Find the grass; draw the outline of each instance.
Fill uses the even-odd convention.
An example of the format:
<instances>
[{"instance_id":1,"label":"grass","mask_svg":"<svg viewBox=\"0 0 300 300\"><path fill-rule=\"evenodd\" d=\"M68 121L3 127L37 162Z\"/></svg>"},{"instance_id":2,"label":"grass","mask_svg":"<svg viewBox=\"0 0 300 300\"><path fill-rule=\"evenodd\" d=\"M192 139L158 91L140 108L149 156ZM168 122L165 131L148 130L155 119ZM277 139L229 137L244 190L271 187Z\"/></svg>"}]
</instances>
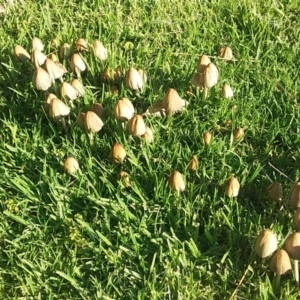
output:
<instances>
[{"instance_id":1,"label":"grass","mask_svg":"<svg viewBox=\"0 0 300 300\"><path fill-rule=\"evenodd\" d=\"M273 273L256 257L247 270L256 237L262 229L272 227L281 245L292 230L292 212L288 202L288 193L292 182L268 164L274 165L295 182L299 177L299 106L297 98L300 91L298 78L299 22L297 1L200 1L126 1L27 1L21 4L16 0L0 18L0 129L0 299L230 299L244 274L244 279L232 299L298 299L300 294L292 275L285 276L277 294L272 289ZM109 57L103 67L90 52L83 54L89 70L82 78L86 93L71 111L69 133L65 134L59 123L54 123L43 109L44 94L34 89L32 83L33 66L16 64L13 58L13 46L18 43L30 51L30 41L35 35L45 43L45 53L59 50L51 46L52 39L73 44L80 36L91 43L98 38L109 49ZM146 117L146 124L154 129L154 144L147 144L138 138L131 139L113 117L114 104L121 97L129 97L139 114L154 102L161 99L171 86L190 103L185 111L170 118ZM122 85L119 96L111 94L108 86L102 83L101 74L105 65L114 68L119 65L126 70L132 65L145 69L149 80L140 98ZM220 72L219 81L206 100L190 86L198 57L202 53L211 55ZM80 111L87 111L93 102L100 102L106 110L105 124L91 147L87 134L75 124ZM167 187L168 176L176 169L186 175L187 189L178 196ZM128 158L121 166L113 164L107 157L114 142L120 142L127 150ZM270 202L265 192L271 181L280 181L284 189L284 199L280 205ZM225 196L224 184L234 174L242 184L238 198L231 199ZM74 177L64 173L63 162L67 156L74 156L79 162L82 172ZM236 60L227 62L217 58L218 49L224 45L232 47ZM232 100L220 99L220 89L225 82L235 90ZM121 169L129 173L132 187L125 189L117 178ZM238 126L245 130L244 140L232 143L232 133ZM197 172L188 172L187 167L193 153L198 157L199 165ZM206 148L201 137L206 130L213 133L212 143ZM70 72L63 77L69 83L74 75ZM230 118L233 124L224 126Z\"/></svg>"}]
</instances>

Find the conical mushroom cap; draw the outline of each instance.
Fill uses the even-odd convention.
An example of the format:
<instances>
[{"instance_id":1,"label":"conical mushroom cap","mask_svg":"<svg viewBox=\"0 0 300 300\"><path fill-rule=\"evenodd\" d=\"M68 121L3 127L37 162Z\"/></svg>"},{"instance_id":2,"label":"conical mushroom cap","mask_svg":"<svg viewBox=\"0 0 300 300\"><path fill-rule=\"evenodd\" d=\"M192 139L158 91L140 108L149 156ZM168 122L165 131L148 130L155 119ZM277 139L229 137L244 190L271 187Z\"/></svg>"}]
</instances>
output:
<instances>
[{"instance_id":1,"label":"conical mushroom cap","mask_svg":"<svg viewBox=\"0 0 300 300\"><path fill-rule=\"evenodd\" d=\"M194 74L191 80L191 84L197 88L203 88L203 77L202 79L203 74L198 72L194 73Z\"/></svg>"},{"instance_id":2,"label":"conical mushroom cap","mask_svg":"<svg viewBox=\"0 0 300 300\"><path fill-rule=\"evenodd\" d=\"M221 96L226 99L229 99L233 97L233 91L231 87L229 86L231 85L225 84L224 84L221 91Z\"/></svg>"},{"instance_id":3,"label":"conical mushroom cap","mask_svg":"<svg viewBox=\"0 0 300 300\"><path fill-rule=\"evenodd\" d=\"M76 122L81 128L85 128L85 115L87 115L83 112L80 112L78 116Z\"/></svg>"},{"instance_id":4,"label":"conical mushroom cap","mask_svg":"<svg viewBox=\"0 0 300 300\"><path fill-rule=\"evenodd\" d=\"M207 65L211 63L211 61L208 56L203 54L204 55L199 56L198 62L197 65L197 71L198 73L202 73L207 66Z\"/></svg>"},{"instance_id":5,"label":"conical mushroom cap","mask_svg":"<svg viewBox=\"0 0 300 300\"><path fill-rule=\"evenodd\" d=\"M236 128L233 133L233 137L234 141L240 140L244 135L244 131L243 128L239 127L240 128Z\"/></svg>"},{"instance_id":6,"label":"conical mushroom cap","mask_svg":"<svg viewBox=\"0 0 300 300\"><path fill-rule=\"evenodd\" d=\"M62 59L68 59L71 55L71 48L69 44L68 43L64 43L60 48L60 52L59 52L61 60Z\"/></svg>"},{"instance_id":7,"label":"conical mushroom cap","mask_svg":"<svg viewBox=\"0 0 300 300\"><path fill-rule=\"evenodd\" d=\"M226 47L224 46L220 48L219 53L219 57L220 57L226 60L230 60L233 59L233 55L232 50L230 47Z\"/></svg>"},{"instance_id":8,"label":"conical mushroom cap","mask_svg":"<svg viewBox=\"0 0 300 300\"><path fill-rule=\"evenodd\" d=\"M88 111L85 115L85 123L84 123L87 133L95 133L101 130L104 124L103 122L97 114L92 111Z\"/></svg>"},{"instance_id":9,"label":"conical mushroom cap","mask_svg":"<svg viewBox=\"0 0 300 300\"><path fill-rule=\"evenodd\" d=\"M34 87L38 90L42 90L44 91L48 90L51 86L52 82L50 77L48 73L42 68L38 67L34 72L32 80L33 82Z\"/></svg>"},{"instance_id":10,"label":"conical mushroom cap","mask_svg":"<svg viewBox=\"0 0 300 300\"><path fill-rule=\"evenodd\" d=\"M272 271L279 275L282 275L292 270L291 264L289 256L285 250L277 250L270 260L270 266L269 264L271 271Z\"/></svg>"},{"instance_id":11,"label":"conical mushroom cap","mask_svg":"<svg viewBox=\"0 0 300 300\"><path fill-rule=\"evenodd\" d=\"M70 64L70 66L73 72L76 73L77 76L80 77L80 73L86 70L86 66L82 58L78 53L74 53L71 57Z\"/></svg>"},{"instance_id":12,"label":"conical mushroom cap","mask_svg":"<svg viewBox=\"0 0 300 300\"><path fill-rule=\"evenodd\" d=\"M84 87L80 80L76 79L73 79L71 83L72 87L75 88L76 92L77 90L77 96L79 97L83 96L85 91L84 92Z\"/></svg>"},{"instance_id":13,"label":"conical mushroom cap","mask_svg":"<svg viewBox=\"0 0 300 300\"><path fill-rule=\"evenodd\" d=\"M35 49L41 52L42 50L43 52L44 46L42 42L39 38L35 37L31 40L32 48L32 50L36 50Z\"/></svg>"},{"instance_id":14,"label":"conical mushroom cap","mask_svg":"<svg viewBox=\"0 0 300 300\"><path fill-rule=\"evenodd\" d=\"M52 99L57 98L58 98L55 94L51 93L50 92L47 96L44 107L45 111L49 112L47 111L49 111L49 107Z\"/></svg>"},{"instance_id":15,"label":"conical mushroom cap","mask_svg":"<svg viewBox=\"0 0 300 300\"><path fill-rule=\"evenodd\" d=\"M283 196L282 185L278 182L273 182L268 186L267 190L269 198L277 202L281 200Z\"/></svg>"},{"instance_id":16,"label":"conical mushroom cap","mask_svg":"<svg viewBox=\"0 0 300 300\"><path fill-rule=\"evenodd\" d=\"M79 169L79 164L77 160L75 158L71 157L67 157L64 162L64 168L65 172L66 172L72 175L76 173Z\"/></svg>"},{"instance_id":17,"label":"conical mushroom cap","mask_svg":"<svg viewBox=\"0 0 300 300\"><path fill-rule=\"evenodd\" d=\"M237 197L239 192L240 186L240 184L236 177L231 177L227 182L225 188L225 194L229 197Z\"/></svg>"},{"instance_id":18,"label":"conical mushroom cap","mask_svg":"<svg viewBox=\"0 0 300 300\"><path fill-rule=\"evenodd\" d=\"M130 89L135 90L142 89L143 87L143 80L140 74L134 67L131 67L127 70L125 78L126 87Z\"/></svg>"},{"instance_id":19,"label":"conical mushroom cap","mask_svg":"<svg viewBox=\"0 0 300 300\"><path fill-rule=\"evenodd\" d=\"M168 183L172 190L179 192L185 190L185 183L182 175L179 171L175 170L176 171L173 171L169 178Z\"/></svg>"},{"instance_id":20,"label":"conical mushroom cap","mask_svg":"<svg viewBox=\"0 0 300 300\"><path fill-rule=\"evenodd\" d=\"M129 99L125 97L119 100L118 100L114 108L114 112L115 116L116 119L122 122L129 120L133 117L134 113L134 108L132 103Z\"/></svg>"},{"instance_id":21,"label":"conical mushroom cap","mask_svg":"<svg viewBox=\"0 0 300 300\"><path fill-rule=\"evenodd\" d=\"M202 78L203 82L202 84L204 88L210 88L217 84L218 78L218 70L214 64L213 63L209 63L205 69L204 69Z\"/></svg>"},{"instance_id":22,"label":"conical mushroom cap","mask_svg":"<svg viewBox=\"0 0 300 300\"><path fill-rule=\"evenodd\" d=\"M14 50L14 55L15 59L23 62L29 60L30 60L30 56L28 52L21 46L19 45L15 45Z\"/></svg>"},{"instance_id":23,"label":"conical mushroom cap","mask_svg":"<svg viewBox=\"0 0 300 300\"><path fill-rule=\"evenodd\" d=\"M190 170L195 171L198 167L198 160L196 155L193 155L189 163L188 168Z\"/></svg>"},{"instance_id":24,"label":"conical mushroom cap","mask_svg":"<svg viewBox=\"0 0 300 300\"><path fill-rule=\"evenodd\" d=\"M300 208L297 208L294 213L293 222L294 222L294 226L297 231L300 231Z\"/></svg>"},{"instance_id":25,"label":"conical mushroom cap","mask_svg":"<svg viewBox=\"0 0 300 300\"><path fill-rule=\"evenodd\" d=\"M31 56L31 60L35 67L36 68L37 68L43 65L47 58L47 56L43 53L36 49L34 49Z\"/></svg>"},{"instance_id":26,"label":"conical mushroom cap","mask_svg":"<svg viewBox=\"0 0 300 300\"><path fill-rule=\"evenodd\" d=\"M87 51L88 49L88 44L85 39L81 38L80 38L76 41L75 45L76 49L78 52Z\"/></svg>"},{"instance_id":27,"label":"conical mushroom cap","mask_svg":"<svg viewBox=\"0 0 300 300\"><path fill-rule=\"evenodd\" d=\"M144 134L141 137L148 143L152 143L154 139L153 131L150 127L146 126L146 130Z\"/></svg>"},{"instance_id":28,"label":"conical mushroom cap","mask_svg":"<svg viewBox=\"0 0 300 300\"><path fill-rule=\"evenodd\" d=\"M66 101L71 101L71 102L77 98L78 93L76 89L70 84L66 82L63 82L61 85L60 89L61 95L62 98L68 100Z\"/></svg>"},{"instance_id":29,"label":"conical mushroom cap","mask_svg":"<svg viewBox=\"0 0 300 300\"><path fill-rule=\"evenodd\" d=\"M93 44L93 48L94 54L98 59L102 61L106 60L108 56L108 52L107 50L102 43L98 40L94 40Z\"/></svg>"},{"instance_id":30,"label":"conical mushroom cap","mask_svg":"<svg viewBox=\"0 0 300 300\"><path fill-rule=\"evenodd\" d=\"M70 114L70 108L63 102L59 99L55 98L51 100L49 107L49 114L51 118L58 119L62 118Z\"/></svg>"},{"instance_id":31,"label":"conical mushroom cap","mask_svg":"<svg viewBox=\"0 0 300 300\"><path fill-rule=\"evenodd\" d=\"M91 111L95 112L101 119L105 117L105 111L103 107L100 103L93 103L91 109Z\"/></svg>"},{"instance_id":32,"label":"conical mushroom cap","mask_svg":"<svg viewBox=\"0 0 300 300\"><path fill-rule=\"evenodd\" d=\"M115 143L111 148L110 157L115 163L119 163L124 161L126 157L126 151L124 147L120 144L119 143Z\"/></svg>"},{"instance_id":33,"label":"conical mushroom cap","mask_svg":"<svg viewBox=\"0 0 300 300\"><path fill-rule=\"evenodd\" d=\"M296 208L300 207L300 182L297 182L293 184L290 191L290 205L291 205L293 209L298 209Z\"/></svg>"},{"instance_id":34,"label":"conical mushroom cap","mask_svg":"<svg viewBox=\"0 0 300 300\"><path fill-rule=\"evenodd\" d=\"M263 258L264 258L272 254L277 248L277 239L275 235L271 230L266 229L261 231L256 241L254 249L257 255Z\"/></svg>"},{"instance_id":35,"label":"conical mushroom cap","mask_svg":"<svg viewBox=\"0 0 300 300\"><path fill-rule=\"evenodd\" d=\"M46 70L50 77L53 83L55 82L55 79L61 78L67 71L63 65L61 64L55 63L52 59L48 58L44 61L43 68Z\"/></svg>"},{"instance_id":36,"label":"conical mushroom cap","mask_svg":"<svg viewBox=\"0 0 300 300\"><path fill-rule=\"evenodd\" d=\"M183 103L182 98L181 98L176 90L172 88L169 88L162 101L162 108L165 109L168 115L171 115L182 110L183 106Z\"/></svg>"},{"instance_id":37,"label":"conical mushroom cap","mask_svg":"<svg viewBox=\"0 0 300 300\"><path fill-rule=\"evenodd\" d=\"M134 136L142 136L146 131L146 126L143 117L140 115L134 115L128 122L127 127L130 134Z\"/></svg>"},{"instance_id":38,"label":"conical mushroom cap","mask_svg":"<svg viewBox=\"0 0 300 300\"><path fill-rule=\"evenodd\" d=\"M295 232L291 234L290 234L285 241L283 248L288 253L289 257L295 260L300 260L300 234L299 232Z\"/></svg>"},{"instance_id":39,"label":"conical mushroom cap","mask_svg":"<svg viewBox=\"0 0 300 300\"><path fill-rule=\"evenodd\" d=\"M203 135L203 140L205 145L207 146L209 145L211 141L212 135L211 133L207 131L208 132L204 132Z\"/></svg>"}]
</instances>

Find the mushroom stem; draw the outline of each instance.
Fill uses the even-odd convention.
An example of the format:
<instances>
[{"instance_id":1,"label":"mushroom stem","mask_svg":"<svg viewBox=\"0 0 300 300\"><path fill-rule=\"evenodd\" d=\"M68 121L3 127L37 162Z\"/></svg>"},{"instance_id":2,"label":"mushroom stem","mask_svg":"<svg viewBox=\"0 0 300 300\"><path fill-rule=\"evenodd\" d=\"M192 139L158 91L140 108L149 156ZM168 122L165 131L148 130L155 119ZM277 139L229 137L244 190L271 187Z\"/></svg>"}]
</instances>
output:
<instances>
[{"instance_id":1,"label":"mushroom stem","mask_svg":"<svg viewBox=\"0 0 300 300\"><path fill-rule=\"evenodd\" d=\"M64 130L67 134L67 128L66 123L64 118L61 118L61 122Z\"/></svg>"},{"instance_id":2,"label":"mushroom stem","mask_svg":"<svg viewBox=\"0 0 300 300\"><path fill-rule=\"evenodd\" d=\"M281 277L281 275L280 274L276 274L274 281L274 291L277 291L280 285Z\"/></svg>"},{"instance_id":3,"label":"mushroom stem","mask_svg":"<svg viewBox=\"0 0 300 300\"><path fill-rule=\"evenodd\" d=\"M90 142L90 145L93 145L94 141L94 134L92 133L88 133L89 138Z\"/></svg>"},{"instance_id":4,"label":"mushroom stem","mask_svg":"<svg viewBox=\"0 0 300 300\"><path fill-rule=\"evenodd\" d=\"M294 260L294 267L295 279L297 283L298 285L299 283L299 273L298 260Z\"/></svg>"},{"instance_id":5,"label":"mushroom stem","mask_svg":"<svg viewBox=\"0 0 300 300\"><path fill-rule=\"evenodd\" d=\"M208 89L206 86L204 89L203 97L205 100L208 96Z\"/></svg>"}]
</instances>

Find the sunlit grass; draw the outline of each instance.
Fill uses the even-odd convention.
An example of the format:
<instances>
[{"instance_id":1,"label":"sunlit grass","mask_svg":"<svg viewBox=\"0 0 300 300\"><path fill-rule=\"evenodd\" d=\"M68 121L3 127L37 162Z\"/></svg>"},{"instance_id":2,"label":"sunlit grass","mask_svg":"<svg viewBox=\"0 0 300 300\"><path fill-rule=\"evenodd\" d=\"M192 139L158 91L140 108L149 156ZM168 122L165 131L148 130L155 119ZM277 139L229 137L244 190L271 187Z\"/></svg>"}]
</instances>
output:
<instances>
[{"instance_id":1,"label":"sunlit grass","mask_svg":"<svg viewBox=\"0 0 300 300\"><path fill-rule=\"evenodd\" d=\"M299 106L297 102L299 91L298 74L299 22L297 1L238 2L234 1L109 1L26 1L22 4L16 0L0 18L0 196L0 299L230 299L243 275L247 272L236 293L236 299L296 299L300 294L292 275L283 277L280 291L276 295L272 287L274 275L258 258L251 262L251 251L261 229L272 227L281 245L292 230L292 212L287 199L291 181L271 167L270 162L295 182L299 176ZM55 37L60 45L66 42L73 46L78 37L86 39L91 47L94 39L99 39L109 50L108 60L101 64L90 51L83 54L88 70L82 77L86 95L75 101L65 132L59 122L54 122L44 109L45 93L35 90L31 80L34 69L31 64L17 64L13 58L13 46L18 44L31 51L31 39L38 36L45 45L45 53L60 51L50 44ZM127 97L132 101L137 113L141 114L154 102L163 98L168 88L174 88L189 104L184 111L169 118L146 116L144 122L154 130L154 143L148 144L140 138L131 138L113 116L114 105L119 98ZM110 92L110 87L102 82L102 71L108 66L114 69L119 65L125 70L132 66L144 69L149 80L140 95L125 88L124 82L120 83L118 96ZM204 53L209 55L220 71L219 83L212 88L206 101L190 84L199 55ZM101 102L106 112L105 125L90 144L89 137L76 123L78 114L89 110L94 102ZM284 189L283 209L268 200L266 190L271 181L280 181ZM185 176L186 190L180 194L172 192L166 183L173 169L180 171ZM109 158L111 147L116 142L123 145L128 155L123 164L114 164ZM242 186L237 198L226 198L224 185L231 176L236 176ZM64 172L63 163L68 155L78 159L82 173L72 177ZM217 57L219 48L224 45L233 48L234 61L224 61ZM225 82L235 91L232 99L223 100L220 91ZM128 172L131 186L125 189L118 177L120 171ZM197 156L200 165L196 171L188 171L188 165L193 154ZM245 138L233 142L233 131L239 127L245 130ZM202 135L207 131L212 133L211 143L206 147ZM63 61L69 72L63 78L69 83L74 76L70 71L68 61Z\"/></svg>"}]
</instances>

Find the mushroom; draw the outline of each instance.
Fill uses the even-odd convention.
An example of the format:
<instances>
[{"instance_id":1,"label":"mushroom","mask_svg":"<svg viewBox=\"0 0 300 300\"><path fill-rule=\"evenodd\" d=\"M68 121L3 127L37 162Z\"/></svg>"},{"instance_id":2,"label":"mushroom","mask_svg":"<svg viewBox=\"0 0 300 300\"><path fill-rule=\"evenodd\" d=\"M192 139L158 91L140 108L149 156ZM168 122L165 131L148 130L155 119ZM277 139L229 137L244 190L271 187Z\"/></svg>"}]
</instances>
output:
<instances>
[{"instance_id":1,"label":"mushroom","mask_svg":"<svg viewBox=\"0 0 300 300\"><path fill-rule=\"evenodd\" d=\"M129 178L129 174L127 172L123 171L121 171L118 175L118 176L121 181L123 186L126 188L131 186L130 180Z\"/></svg>"},{"instance_id":2,"label":"mushroom","mask_svg":"<svg viewBox=\"0 0 300 300\"><path fill-rule=\"evenodd\" d=\"M76 50L79 52L88 51L88 44L85 39L81 38L80 38L76 41L75 46Z\"/></svg>"},{"instance_id":3,"label":"mushroom","mask_svg":"<svg viewBox=\"0 0 300 300\"><path fill-rule=\"evenodd\" d=\"M128 122L127 127L130 134L134 136L142 136L146 131L146 126L142 116L140 115L134 115Z\"/></svg>"},{"instance_id":4,"label":"mushroom","mask_svg":"<svg viewBox=\"0 0 300 300\"><path fill-rule=\"evenodd\" d=\"M68 43L64 43L60 48L60 52L59 52L61 60L62 59L68 59L71 55L71 49L69 44Z\"/></svg>"},{"instance_id":5,"label":"mushroom","mask_svg":"<svg viewBox=\"0 0 300 300\"><path fill-rule=\"evenodd\" d=\"M225 188L225 194L229 197L237 197L239 192L240 186L240 184L236 177L231 177L227 182Z\"/></svg>"},{"instance_id":6,"label":"mushroom","mask_svg":"<svg viewBox=\"0 0 300 300\"><path fill-rule=\"evenodd\" d=\"M73 157L67 157L64 162L64 170L71 175L74 175L80 168L79 169L79 164L77 160Z\"/></svg>"},{"instance_id":7,"label":"mushroom","mask_svg":"<svg viewBox=\"0 0 300 300\"><path fill-rule=\"evenodd\" d=\"M178 171L176 170L172 172L169 178L168 183L171 189L175 191L179 194L180 192L185 190L185 183L182 174Z\"/></svg>"},{"instance_id":8,"label":"mushroom","mask_svg":"<svg viewBox=\"0 0 300 300\"><path fill-rule=\"evenodd\" d=\"M275 284L275 285L274 289L277 290L280 284L281 275L283 275L292 270L290 259L288 254L285 250L281 249L282 250L277 250L270 260L270 262L269 266L271 270L272 271L276 273Z\"/></svg>"},{"instance_id":9,"label":"mushroom","mask_svg":"<svg viewBox=\"0 0 300 300\"><path fill-rule=\"evenodd\" d=\"M126 156L126 151L124 147L120 144L118 143L116 143L112 146L109 157L116 163L121 163L125 160Z\"/></svg>"},{"instance_id":10,"label":"mushroom","mask_svg":"<svg viewBox=\"0 0 300 300\"><path fill-rule=\"evenodd\" d=\"M207 131L208 132L204 132L203 135L203 140L205 145L207 146L209 145L211 141L212 135L211 133Z\"/></svg>"},{"instance_id":11,"label":"mushroom","mask_svg":"<svg viewBox=\"0 0 300 300\"><path fill-rule=\"evenodd\" d=\"M61 97L66 100L70 102L71 107L74 107L73 101L77 98L78 93L76 89L70 84L66 82L63 82L61 85L60 89Z\"/></svg>"},{"instance_id":12,"label":"mushroom","mask_svg":"<svg viewBox=\"0 0 300 300\"><path fill-rule=\"evenodd\" d=\"M282 185L278 182L273 182L268 186L267 190L269 198L277 202L281 201L281 200L283 196Z\"/></svg>"},{"instance_id":13,"label":"mushroom","mask_svg":"<svg viewBox=\"0 0 300 300\"><path fill-rule=\"evenodd\" d=\"M44 47L43 43L42 42L39 38L35 37L33 38L32 38L31 42L32 46L32 50L36 50L35 49L41 52L43 51Z\"/></svg>"},{"instance_id":14,"label":"mushroom","mask_svg":"<svg viewBox=\"0 0 300 300\"><path fill-rule=\"evenodd\" d=\"M220 48L219 53L219 57L225 60L229 60L233 59L233 56L232 49L229 47L224 46Z\"/></svg>"},{"instance_id":15,"label":"mushroom","mask_svg":"<svg viewBox=\"0 0 300 300\"><path fill-rule=\"evenodd\" d=\"M297 208L294 213L293 220L294 226L297 231L300 231L300 208Z\"/></svg>"},{"instance_id":16,"label":"mushroom","mask_svg":"<svg viewBox=\"0 0 300 300\"><path fill-rule=\"evenodd\" d=\"M114 114L116 119L122 122L128 121L129 120L133 117L134 113L134 108L132 102L127 98L124 97L117 101L117 102L114 108Z\"/></svg>"},{"instance_id":17,"label":"mushroom","mask_svg":"<svg viewBox=\"0 0 300 300\"><path fill-rule=\"evenodd\" d=\"M59 99L57 98L55 98L50 101L49 110L49 116L55 120L60 120L62 123L64 130L67 131L65 122L64 117L68 116L70 112L70 108L63 102Z\"/></svg>"},{"instance_id":18,"label":"mushroom","mask_svg":"<svg viewBox=\"0 0 300 300\"><path fill-rule=\"evenodd\" d=\"M207 66L207 65L211 63L211 61L207 55L204 54L200 56L199 57L197 64L197 72L199 73L203 73L203 72Z\"/></svg>"},{"instance_id":19,"label":"mushroom","mask_svg":"<svg viewBox=\"0 0 300 300\"><path fill-rule=\"evenodd\" d=\"M243 128L239 127L240 128L236 128L233 133L233 140L236 141L237 141L243 138L244 134L244 132Z\"/></svg>"},{"instance_id":20,"label":"mushroom","mask_svg":"<svg viewBox=\"0 0 300 300\"><path fill-rule=\"evenodd\" d=\"M83 96L85 91L84 92L84 87L80 80L76 79L73 79L71 83L71 84L75 89L77 92L77 96L79 97Z\"/></svg>"},{"instance_id":21,"label":"mushroom","mask_svg":"<svg viewBox=\"0 0 300 300\"><path fill-rule=\"evenodd\" d=\"M93 45L93 51L95 56L101 61L107 60L108 55L108 51L107 50L102 43L98 40L94 40Z\"/></svg>"},{"instance_id":22,"label":"mushroom","mask_svg":"<svg viewBox=\"0 0 300 300\"><path fill-rule=\"evenodd\" d=\"M100 131L102 128L104 124L103 122L97 114L92 111L89 111L85 113L84 126L88 135L90 139L90 143L93 144L93 142L94 134Z\"/></svg>"},{"instance_id":23,"label":"mushroom","mask_svg":"<svg viewBox=\"0 0 300 300\"><path fill-rule=\"evenodd\" d=\"M71 56L70 65L70 66L72 70L77 76L79 79L81 76L81 72L84 72L86 70L86 66L85 63L80 55L81 54L75 53Z\"/></svg>"},{"instance_id":24,"label":"mushroom","mask_svg":"<svg viewBox=\"0 0 300 300\"><path fill-rule=\"evenodd\" d=\"M194 171L198 168L198 160L196 155L192 155L191 159L189 163L188 168L189 170Z\"/></svg>"},{"instance_id":25,"label":"mushroom","mask_svg":"<svg viewBox=\"0 0 300 300\"><path fill-rule=\"evenodd\" d=\"M91 111L95 112L100 118L104 118L105 116L105 111L103 107L100 103L93 103L92 108L91 106Z\"/></svg>"},{"instance_id":26,"label":"mushroom","mask_svg":"<svg viewBox=\"0 0 300 300\"><path fill-rule=\"evenodd\" d=\"M299 232L295 232L291 234L290 234L285 241L283 248L288 254L290 258L294 260L294 267L295 279L298 285L299 283L299 271L298 262L300 259L300 234Z\"/></svg>"},{"instance_id":27,"label":"mushroom","mask_svg":"<svg viewBox=\"0 0 300 300\"><path fill-rule=\"evenodd\" d=\"M184 100L181 98L176 90L172 88L169 88L164 97L162 101L162 108L165 109L166 113L170 116L177 112L179 112L183 109L184 105Z\"/></svg>"},{"instance_id":28,"label":"mushroom","mask_svg":"<svg viewBox=\"0 0 300 300\"><path fill-rule=\"evenodd\" d=\"M264 262L266 258L267 257L273 253L277 248L277 239L275 235L272 231L268 229L263 229L260 233L256 241L254 249L257 255L261 257L262 258L262 262Z\"/></svg>"},{"instance_id":29,"label":"mushroom","mask_svg":"<svg viewBox=\"0 0 300 300\"><path fill-rule=\"evenodd\" d=\"M226 99L229 99L233 97L233 91L231 87L229 86L231 85L225 84L224 84L221 91L221 96Z\"/></svg>"},{"instance_id":30,"label":"mushroom","mask_svg":"<svg viewBox=\"0 0 300 300\"><path fill-rule=\"evenodd\" d=\"M55 79L60 79L61 82L63 82L62 76L66 73L67 73L67 71L63 65L59 63L55 63L52 59L48 58L44 61L43 68L46 70L50 77L52 81L52 84L55 85Z\"/></svg>"},{"instance_id":31,"label":"mushroom","mask_svg":"<svg viewBox=\"0 0 300 300\"><path fill-rule=\"evenodd\" d=\"M300 182L297 182L293 184L290 191L290 204L294 210L300 207Z\"/></svg>"},{"instance_id":32,"label":"mushroom","mask_svg":"<svg viewBox=\"0 0 300 300\"><path fill-rule=\"evenodd\" d=\"M141 137L148 143L152 143L154 139L153 131L150 127L146 126L146 130L144 134Z\"/></svg>"},{"instance_id":33,"label":"mushroom","mask_svg":"<svg viewBox=\"0 0 300 300\"><path fill-rule=\"evenodd\" d=\"M202 85L204 89L204 98L207 98L208 92L208 90L217 84L218 79L218 75L219 73L217 68L214 63L209 63L204 70L202 74Z\"/></svg>"},{"instance_id":34,"label":"mushroom","mask_svg":"<svg viewBox=\"0 0 300 300\"><path fill-rule=\"evenodd\" d=\"M30 60L30 56L28 52L21 46L19 45L15 45L14 50L14 56L16 60L23 62Z\"/></svg>"},{"instance_id":35,"label":"mushroom","mask_svg":"<svg viewBox=\"0 0 300 300\"><path fill-rule=\"evenodd\" d=\"M47 56L43 53L40 51L36 49L34 49L31 55L31 60L35 67L36 68L37 68L43 65L47 58Z\"/></svg>"},{"instance_id":36,"label":"mushroom","mask_svg":"<svg viewBox=\"0 0 300 300\"><path fill-rule=\"evenodd\" d=\"M143 80L139 72L134 67L130 67L127 71L125 77L125 83L127 88L134 90L138 90L143 88Z\"/></svg>"},{"instance_id":37,"label":"mushroom","mask_svg":"<svg viewBox=\"0 0 300 300\"><path fill-rule=\"evenodd\" d=\"M36 68L33 74L32 81L34 86L37 90L41 90L45 91L49 89L50 88L52 83L51 79L49 75L43 68L39 67L37 68Z\"/></svg>"}]
</instances>

